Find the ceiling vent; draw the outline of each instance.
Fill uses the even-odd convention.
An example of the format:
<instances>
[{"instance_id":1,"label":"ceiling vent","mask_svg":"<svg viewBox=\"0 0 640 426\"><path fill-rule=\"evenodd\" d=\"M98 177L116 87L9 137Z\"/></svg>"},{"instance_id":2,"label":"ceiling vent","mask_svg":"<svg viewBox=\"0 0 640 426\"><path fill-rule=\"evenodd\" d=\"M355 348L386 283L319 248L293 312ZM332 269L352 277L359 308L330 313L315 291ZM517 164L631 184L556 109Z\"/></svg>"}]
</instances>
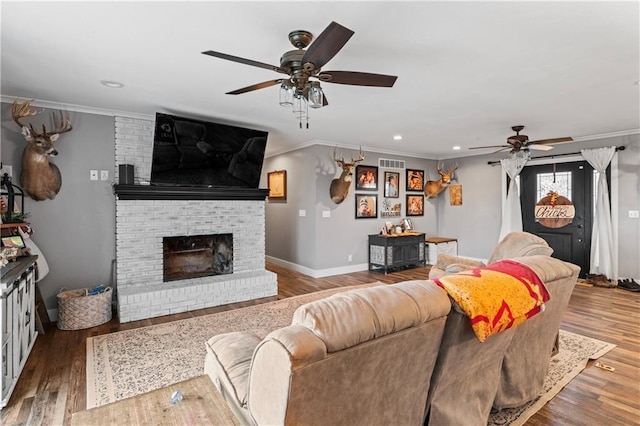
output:
<instances>
[{"instance_id":1,"label":"ceiling vent","mask_svg":"<svg viewBox=\"0 0 640 426\"><path fill-rule=\"evenodd\" d=\"M404 160L400 160L388 159L380 158L379 161L379 167L381 168L394 169L404 170L405 168L405 162Z\"/></svg>"}]
</instances>

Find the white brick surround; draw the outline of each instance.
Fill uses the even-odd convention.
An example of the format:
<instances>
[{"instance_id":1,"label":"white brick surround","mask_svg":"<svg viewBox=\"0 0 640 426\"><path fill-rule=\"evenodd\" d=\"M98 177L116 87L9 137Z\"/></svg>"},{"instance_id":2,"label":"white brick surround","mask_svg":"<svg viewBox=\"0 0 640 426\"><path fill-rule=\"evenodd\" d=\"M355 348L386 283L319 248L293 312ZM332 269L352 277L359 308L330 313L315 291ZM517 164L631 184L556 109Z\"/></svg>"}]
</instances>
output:
<instances>
[{"instance_id":1,"label":"white brick surround","mask_svg":"<svg viewBox=\"0 0 640 426\"><path fill-rule=\"evenodd\" d=\"M277 294L277 275L265 269L265 201L248 200L121 200L116 197L116 246L117 292L119 318L121 322L131 321L275 295ZM233 274L211 276L177 281L163 282L162 237L232 233L234 253ZM116 117L116 177L118 164L134 164L136 184L149 184L154 122L150 121Z\"/></svg>"}]
</instances>

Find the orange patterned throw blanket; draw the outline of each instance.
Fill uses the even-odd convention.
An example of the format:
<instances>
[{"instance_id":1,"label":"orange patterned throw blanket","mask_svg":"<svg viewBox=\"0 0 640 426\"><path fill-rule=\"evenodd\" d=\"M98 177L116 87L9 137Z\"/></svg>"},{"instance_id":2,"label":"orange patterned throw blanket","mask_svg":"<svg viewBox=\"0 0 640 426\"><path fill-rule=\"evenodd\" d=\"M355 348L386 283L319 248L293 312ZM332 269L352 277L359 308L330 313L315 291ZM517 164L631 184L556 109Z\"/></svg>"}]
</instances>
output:
<instances>
[{"instance_id":1,"label":"orange patterned throw blanket","mask_svg":"<svg viewBox=\"0 0 640 426\"><path fill-rule=\"evenodd\" d=\"M472 327L479 341L483 342L491 335L517 325L544 309L544 303L549 300L549 293L537 274L528 266L509 260L502 260L485 267L469 270L435 279L434 282L447 291L450 297L455 301L471 320Z\"/></svg>"}]
</instances>

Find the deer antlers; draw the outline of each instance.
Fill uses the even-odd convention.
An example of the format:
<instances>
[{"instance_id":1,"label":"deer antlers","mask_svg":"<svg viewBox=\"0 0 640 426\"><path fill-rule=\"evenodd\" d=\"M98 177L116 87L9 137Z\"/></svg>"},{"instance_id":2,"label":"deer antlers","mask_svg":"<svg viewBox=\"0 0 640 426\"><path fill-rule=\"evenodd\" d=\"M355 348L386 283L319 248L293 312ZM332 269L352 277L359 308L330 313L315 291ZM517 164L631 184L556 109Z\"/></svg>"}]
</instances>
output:
<instances>
[{"instance_id":1,"label":"deer antlers","mask_svg":"<svg viewBox=\"0 0 640 426\"><path fill-rule=\"evenodd\" d=\"M357 160L354 160L352 156L351 161L349 164L344 161L344 157L341 157L339 160L336 156L336 149L338 148L334 148L333 155L333 160L337 162L342 168L346 165L350 165L352 166L359 162L363 161L365 159L364 152L363 153L361 146L358 153L359 157Z\"/></svg>"},{"instance_id":2,"label":"deer antlers","mask_svg":"<svg viewBox=\"0 0 640 426\"><path fill-rule=\"evenodd\" d=\"M23 129L27 126L20 121L24 118L36 115L37 111L31 108L30 101L26 101L19 105L16 99L12 105L11 112L13 120ZM38 134L34 129L32 124L29 124L30 131L32 132L33 136L37 135L49 137L55 134L59 134L71 131L72 127L71 123L69 119L65 119L62 112L60 112L60 122L56 125L56 129L51 132L47 132L45 125L42 125L42 133ZM53 116L55 121L55 113Z\"/></svg>"}]
</instances>

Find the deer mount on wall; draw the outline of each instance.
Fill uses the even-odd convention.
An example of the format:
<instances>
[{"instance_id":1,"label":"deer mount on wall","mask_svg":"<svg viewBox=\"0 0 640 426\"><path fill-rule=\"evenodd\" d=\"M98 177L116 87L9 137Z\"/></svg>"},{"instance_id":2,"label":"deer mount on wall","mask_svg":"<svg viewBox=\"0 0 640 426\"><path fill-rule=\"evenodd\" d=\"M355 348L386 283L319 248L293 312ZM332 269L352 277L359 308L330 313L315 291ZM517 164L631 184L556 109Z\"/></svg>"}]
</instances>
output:
<instances>
[{"instance_id":1,"label":"deer mount on wall","mask_svg":"<svg viewBox=\"0 0 640 426\"><path fill-rule=\"evenodd\" d=\"M436 198L451 182L453 172L458 168L457 162L451 169L450 168L447 172L443 172L444 163L442 166L438 161L437 171L440 176L440 180L433 181L429 180L425 182L424 189L424 193L427 199Z\"/></svg>"},{"instance_id":2,"label":"deer mount on wall","mask_svg":"<svg viewBox=\"0 0 640 426\"><path fill-rule=\"evenodd\" d=\"M350 185L353 179L353 170L355 165L359 162L364 160L364 153L360 147L359 156L358 160L351 159L351 162L345 162L344 157L337 159L336 154L336 150L334 147L333 160L341 167L342 171L339 177L332 180L330 187L330 196L333 203L340 204L347 197Z\"/></svg>"},{"instance_id":3,"label":"deer mount on wall","mask_svg":"<svg viewBox=\"0 0 640 426\"><path fill-rule=\"evenodd\" d=\"M13 120L20 126L22 134L25 138L27 143L23 151L22 162L22 169L20 177L22 188L31 198L37 201L48 199L54 199L61 187L61 175L57 166L49 161L49 156L56 156L58 153L54 146L60 134L70 131L72 127L70 120L64 117L61 111L58 123L54 113L53 118L56 128L52 132L47 132L45 125L42 125L42 132L38 133L31 124L23 124L21 120L36 115L36 111L30 107L30 100L20 104L14 100L11 111Z\"/></svg>"}]
</instances>

